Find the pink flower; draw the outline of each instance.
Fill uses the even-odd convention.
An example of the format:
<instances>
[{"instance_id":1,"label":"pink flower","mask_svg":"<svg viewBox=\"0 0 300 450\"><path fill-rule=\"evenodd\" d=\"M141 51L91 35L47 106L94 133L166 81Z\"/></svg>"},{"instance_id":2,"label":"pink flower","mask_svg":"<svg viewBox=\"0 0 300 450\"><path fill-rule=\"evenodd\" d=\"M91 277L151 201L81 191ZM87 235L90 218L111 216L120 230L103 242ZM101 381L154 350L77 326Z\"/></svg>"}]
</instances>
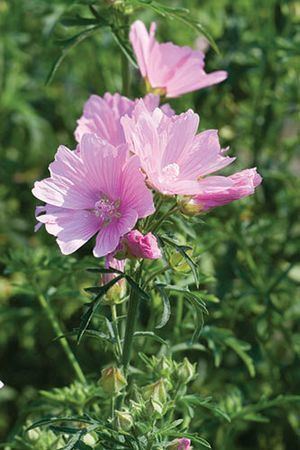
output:
<instances>
[{"instance_id":1,"label":"pink flower","mask_svg":"<svg viewBox=\"0 0 300 450\"><path fill-rule=\"evenodd\" d=\"M196 134L199 123L199 116L191 110L178 116L167 117L157 108L151 113L146 109L141 99L133 112L133 118L125 117L121 121L124 129L127 141L131 145L130 150L140 157L142 167L147 176L147 184L158 191L165 195L196 195L207 185L219 181L220 177L202 178L205 176L230 164L235 159L223 155L224 151L220 147L217 131L211 130ZM222 176L224 187L231 184Z\"/></svg>"},{"instance_id":2,"label":"pink flower","mask_svg":"<svg viewBox=\"0 0 300 450\"><path fill-rule=\"evenodd\" d=\"M207 176L231 164L235 158L225 156L226 149L222 150L219 142L217 130L209 130L196 134L199 123L199 116L190 110L178 116L167 117L162 111L156 108L153 112L149 112L145 107L141 99L132 114L132 118L126 116L121 120L127 141L130 145L130 150L140 157L142 169L146 174L146 184L165 195L186 195L202 197L208 202L205 195L209 195L210 202L214 193L219 200L225 195L231 202L238 188L242 196L249 195L260 182L261 178L257 173L254 179L253 186L249 189L249 175L254 170L244 171L231 177L219 176Z\"/></svg>"},{"instance_id":3,"label":"pink flower","mask_svg":"<svg viewBox=\"0 0 300 450\"><path fill-rule=\"evenodd\" d=\"M178 450L190 450L191 448L191 440L186 438L180 438L178 443Z\"/></svg>"},{"instance_id":4,"label":"pink flower","mask_svg":"<svg viewBox=\"0 0 300 450\"><path fill-rule=\"evenodd\" d=\"M138 230L132 230L123 237L120 244L118 251L122 253L126 257L130 258L131 257L149 259L158 259L162 257L162 255L158 245L156 237L150 232L144 235Z\"/></svg>"},{"instance_id":5,"label":"pink flower","mask_svg":"<svg viewBox=\"0 0 300 450\"><path fill-rule=\"evenodd\" d=\"M131 230L139 218L145 217L155 212L151 192L146 188L143 175L140 170L140 163L138 158L134 156L127 159L128 153L126 145L115 147L91 134L87 134L82 137L79 155L63 146L59 147L54 162L49 165L50 177L36 183L32 191L35 196L46 203L44 214L38 216L37 220L45 224L47 231L57 237L57 242L63 254L69 254L75 251L83 245L93 236L97 234L95 247L93 252L96 257L104 256L114 251L118 245L121 237Z\"/></svg>"},{"instance_id":6,"label":"pink flower","mask_svg":"<svg viewBox=\"0 0 300 450\"><path fill-rule=\"evenodd\" d=\"M203 211L205 211L215 207L224 205L231 202L253 194L257 186L261 184L262 180L261 176L257 172L256 168L247 169L225 178L232 183L224 189L216 184L216 185L206 189L202 192L194 197L191 201Z\"/></svg>"},{"instance_id":7,"label":"pink flower","mask_svg":"<svg viewBox=\"0 0 300 450\"><path fill-rule=\"evenodd\" d=\"M174 97L219 83L227 78L227 72L223 71L219 71L208 74L204 71L204 60L205 56L203 52L194 50L187 46L181 47L170 42L161 44L157 42L155 38L156 24L152 22L149 34L143 22L138 20L131 25L130 38L137 60L141 73L154 92L159 93L168 97Z\"/></svg>"},{"instance_id":8,"label":"pink flower","mask_svg":"<svg viewBox=\"0 0 300 450\"><path fill-rule=\"evenodd\" d=\"M75 131L75 137L78 143L80 143L82 136L87 133L93 133L115 146L125 143L124 133L119 120L125 115L131 115L136 103L136 101L131 100L117 93L114 94L106 93L103 98L97 95L92 95L85 104L83 114L77 122L77 127ZM143 98L148 111L152 111L159 106L160 97L157 95L149 94ZM168 115L172 115L175 113L167 103L160 108Z\"/></svg>"}]
</instances>

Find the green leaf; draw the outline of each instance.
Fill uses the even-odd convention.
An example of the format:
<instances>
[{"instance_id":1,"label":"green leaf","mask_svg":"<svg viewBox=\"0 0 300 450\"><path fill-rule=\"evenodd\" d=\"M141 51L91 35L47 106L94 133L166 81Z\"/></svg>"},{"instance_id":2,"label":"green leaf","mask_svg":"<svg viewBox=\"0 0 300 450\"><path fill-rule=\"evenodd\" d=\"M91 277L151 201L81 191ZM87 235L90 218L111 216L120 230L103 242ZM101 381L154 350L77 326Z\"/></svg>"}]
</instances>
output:
<instances>
[{"instance_id":1,"label":"green leaf","mask_svg":"<svg viewBox=\"0 0 300 450\"><path fill-rule=\"evenodd\" d=\"M95 298L92 302L88 304L88 307L86 311L82 316L80 324L78 331L77 342L79 344L83 335L88 327L93 315L94 315L102 300L102 298L112 286L122 279L124 275L123 274L114 278L104 286L94 287L86 289L86 291L96 294Z\"/></svg>"},{"instance_id":2,"label":"green leaf","mask_svg":"<svg viewBox=\"0 0 300 450\"><path fill-rule=\"evenodd\" d=\"M123 53L132 65L137 69L138 69L138 66L134 58L132 49L131 48L128 44L128 42L123 39L118 33L118 32L111 28L111 31L114 38L117 44Z\"/></svg>"},{"instance_id":3,"label":"green leaf","mask_svg":"<svg viewBox=\"0 0 300 450\"><path fill-rule=\"evenodd\" d=\"M162 344L167 345L169 344L163 339L159 336L154 333L155 332L147 331L138 331L134 333L133 337L138 337L142 336L151 338L157 341Z\"/></svg>"},{"instance_id":4,"label":"green leaf","mask_svg":"<svg viewBox=\"0 0 300 450\"><path fill-rule=\"evenodd\" d=\"M199 278L198 269L197 265L189 255L188 256L187 250L192 250L192 248L188 246L182 245L177 244L177 243L168 237L164 236L160 236L160 239L162 242L167 244L174 248L184 258L191 269L197 289L199 286Z\"/></svg>"},{"instance_id":5,"label":"green leaf","mask_svg":"<svg viewBox=\"0 0 300 450\"><path fill-rule=\"evenodd\" d=\"M77 34L71 38L65 41L64 42L64 47L60 55L54 63L51 69L47 78L46 85L50 84L54 77L60 65L71 49L75 48L77 45L87 38L95 33L102 25L103 24L98 24L91 28L89 28Z\"/></svg>"},{"instance_id":6,"label":"green leaf","mask_svg":"<svg viewBox=\"0 0 300 450\"><path fill-rule=\"evenodd\" d=\"M125 275L126 280L133 290L135 290L138 295L143 299L147 301L151 300L149 294L144 291L129 275Z\"/></svg>"},{"instance_id":7,"label":"green leaf","mask_svg":"<svg viewBox=\"0 0 300 450\"><path fill-rule=\"evenodd\" d=\"M62 18L60 21L61 24L66 27L81 26L91 25L95 25L99 23L99 20L94 18L85 18L78 16L74 16L76 17L70 17Z\"/></svg>"},{"instance_id":8,"label":"green leaf","mask_svg":"<svg viewBox=\"0 0 300 450\"><path fill-rule=\"evenodd\" d=\"M169 298L165 291L164 286L163 284L156 284L155 287L160 294L161 297L163 302L163 311L160 322L156 326L155 328L158 329L163 328L167 323L168 322L171 315L171 310Z\"/></svg>"}]
</instances>

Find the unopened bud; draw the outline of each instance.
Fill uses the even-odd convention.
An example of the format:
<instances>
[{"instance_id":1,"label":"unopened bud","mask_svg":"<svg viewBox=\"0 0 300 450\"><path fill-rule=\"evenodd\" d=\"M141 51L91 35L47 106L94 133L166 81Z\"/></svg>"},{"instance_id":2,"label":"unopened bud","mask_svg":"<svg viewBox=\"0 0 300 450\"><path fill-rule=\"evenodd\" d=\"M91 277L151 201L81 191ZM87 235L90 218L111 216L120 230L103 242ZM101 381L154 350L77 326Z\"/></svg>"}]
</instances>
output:
<instances>
[{"instance_id":1,"label":"unopened bud","mask_svg":"<svg viewBox=\"0 0 300 450\"><path fill-rule=\"evenodd\" d=\"M192 216L199 215L202 211L203 213L203 206L192 197L188 196L184 196L179 198L178 203L180 210L184 215L188 216Z\"/></svg>"},{"instance_id":2,"label":"unopened bud","mask_svg":"<svg viewBox=\"0 0 300 450\"><path fill-rule=\"evenodd\" d=\"M40 432L38 428L34 429L31 429L27 431L27 435L30 441L35 441L39 440L40 436Z\"/></svg>"},{"instance_id":3,"label":"unopened bud","mask_svg":"<svg viewBox=\"0 0 300 450\"><path fill-rule=\"evenodd\" d=\"M158 370L162 377L163 376L169 376L172 370L172 362L167 357L163 356L163 357L159 359L155 368Z\"/></svg>"},{"instance_id":4,"label":"unopened bud","mask_svg":"<svg viewBox=\"0 0 300 450\"><path fill-rule=\"evenodd\" d=\"M116 423L118 428L124 431L129 431L133 425L133 418L131 414L129 412L125 411L116 411Z\"/></svg>"},{"instance_id":5,"label":"unopened bud","mask_svg":"<svg viewBox=\"0 0 300 450\"><path fill-rule=\"evenodd\" d=\"M115 395L119 393L127 384L126 380L123 375L121 371L117 368L111 367L112 368L107 368L102 370L102 374L100 379L99 382L105 392L109 394Z\"/></svg>"},{"instance_id":6,"label":"unopened bud","mask_svg":"<svg viewBox=\"0 0 300 450\"><path fill-rule=\"evenodd\" d=\"M93 447L95 446L97 442L95 438L94 438L92 434L88 433L84 435L83 440L84 444L89 445L87 446Z\"/></svg>"},{"instance_id":7,"label":"unopened bud","mask_svg":"<svg viewBox=\"0 0 300 450\"><path fill-rule=\"evenodd\" d=\"M166 402L167 398L167 391L165 382L162 378L155 383L145 386L143 390L143 397L147 400L151 398L152 399L163 404Z\"/></svg>"},{"instance_id":8,"label":"unopened bud","mask_svg":"<svg viewBox=\"0 0 300 450\"><path fill-rule=\"evenodd\" d=\"M154 415L161 416L163 412L163 407L162 403L156 400L151 397L147 402L146 407L147 414L150 416L156 416Z\"/></svg>"},{"instance_id":9,"label":"unopened bud","mask_svg":"<svg viewBox=\"0 0 300 450\"><path fill-rule=\"evenodd\" d=\"M178 376L181 381L185 383L187 383L193 379L195 375L196 371L196 368L194 364L191 364L189 360L185 357L183 361L179 366L178 371Z\"/></svg>"}]
</instances>

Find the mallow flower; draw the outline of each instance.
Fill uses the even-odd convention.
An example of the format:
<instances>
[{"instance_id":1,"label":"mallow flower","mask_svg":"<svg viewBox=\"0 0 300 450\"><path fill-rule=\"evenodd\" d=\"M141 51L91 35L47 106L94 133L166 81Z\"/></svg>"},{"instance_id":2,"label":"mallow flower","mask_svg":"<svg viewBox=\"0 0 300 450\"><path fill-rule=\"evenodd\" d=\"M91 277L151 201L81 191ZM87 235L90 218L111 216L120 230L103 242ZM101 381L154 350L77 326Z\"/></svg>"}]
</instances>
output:
<instances>
[{"instance_id":1,"label":"mallow flower","mask_svg":"<svg viewBox=\"0 0 300 450\"><path fill-rule=\"evenodd\" d=\"M69 254L74 252L88 241L92 236L96 235L96 242L93 252L96 257L101 257L113 252L117 247L121 238L133 228L139 218L146 217L154 212L152 194L147 188L144 181L144 176L141 171L139 158L135 156L128 157L128 150L126 144L115 147L91 134L85 134L81 140L79 154L63 146L59 147L54 160L49 167L50 177L40 181L36 182L32 191L35 197L47 203L43 210L39 210L38 221L45 224L46 230L57 238L57 242L63 254Z\"/></svg>"},{"instance_id":2,"label":"mallow flower","mask_svg":"<svg viewBox=\"0 0 300 450\"><path fill-rule=\"evenodd\" d=\"M79 118L75 132L75 137L78 143L80 143L82 136L87 133L97 134L97 136L115 146L125 143L124 133L120 121L125 114L131 116L133 110L136 104L136 100L132 100L117 93L113 94L105 93L103 97L96 95L91 95L85 104L83 110L83 115ZM160 99L159 95L149 94L143 98L146 107L150 112L159 106ZM161 106L164 113L171 116L175 113L169 105L166 104Z\"/></svg>"},{"instance_id":3,"label":"mallow flower","mask_svg":"<svg viewBox=\"0 0 300 450\"><path fill-rule=\"evenodd\" d=\"M192 450L191 444L191 440L187 438L178 438L180 439L176 439L173 441L167 446L167 450Z\"/></svg>"},{"instance_id":4,"label":"mallow flower","mask_svg":"<svg viewBox=\"0 0 300 450\"><path fill-rule=\"evenodd\" d=\"M221 206L248 196L253 194L257 186L261 184L262 178L257 172L256 168L251 169L246 169L233 175L226 177L231 183L231 185L225 188L214 186L210 189L209 188L197 195L191 198L187 197L183 198L180 202L182 212L188 215L195 215L209 210L216 207Z\"/></svg>"},{"instance_id":5,"label":"mallow flower","mask_svg":"<svg viewBox=\"0 0 300 450\"><path fill-rule=\"evenodd\" d=\"M153 92L158 93L169 98L174 97L219 83L227 78L227 72L223 71L218 71L207 74L204 69L205 64L204 62L205 56L203 52L198 50L194 50L187 46L182 47L176 45L171 42L163 43L158 43L155 38L156 24L152 23L148 32L143 22L137 20L132 24L130 32L130 38L140 71L148 86Z\"/></svg>"},{"instance_id":6,"label":"mallow flower","mask_svg":"<svg viewBox=\"0 0 300 450\"><path fill-rule=\"evenodd\" d=\"M207 208L209 199L210 205L221 200L226 195L230 202L234 199L234 194L244 196L253 193L255 187L262 181L255 169L250 169L230 177L211 175L213 173L231 164L235 158L226 156L226 150L221 149L217 130L208 130L197 134L200 117L191 110L179 115L168 117L159 109L149 112L140 99L130 119L127 115L121 120L127 141L130 145L130 150L139 156L142 168L146 175L146 182L148 186L165 195L196 196L198 202L204 201ZM249 190L249 176L254 181Z\"/></svg>"}]
</instances>

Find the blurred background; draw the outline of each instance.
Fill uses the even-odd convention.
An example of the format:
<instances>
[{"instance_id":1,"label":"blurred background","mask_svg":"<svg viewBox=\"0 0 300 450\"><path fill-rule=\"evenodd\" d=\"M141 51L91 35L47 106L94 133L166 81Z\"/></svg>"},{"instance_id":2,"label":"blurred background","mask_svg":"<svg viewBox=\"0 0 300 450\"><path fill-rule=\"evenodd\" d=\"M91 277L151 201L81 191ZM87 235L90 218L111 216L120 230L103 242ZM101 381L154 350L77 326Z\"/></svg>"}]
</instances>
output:
<instances>
[{"instance_id":1,"label":"blurred background","mask_svg":"<svg viewBox=\"0 0 300 450\"><path fill-rule=\"evenodd\" d=\"M216 397L227 411L233 414L246 405L283 394L287 396L300 393L300 227L299 81L300 9L299 2L284 0L181 0L162 3L188 7L216 40L220 53L207 49L207 71L226 69L230 76L225 83L170 101L177 112L192 108L201 116L200 129L219 128L223 148L230 144L231 154L238 157L234 170L256 166L265 180L255 196L212 212L204 218L205 224L195 224L191 238L196 240L202 269L213 281L206 286L209 293L221 301L217 304L211 303L206 323L225 331L210 337L212 343L208 354L191 354L190 358L200 363L202 381L201 390ZM73 380L73 374L42 310L30 279L38 274L41 289L52 305L65 329L70 330L78 324L85 298L81 290L91 282L83 269L92 261L88 246L70 257L62 257L53 239L43 230L33 233L36 201L30 192L34 181L47 175L47 167L60 143L75 148L73 132L89 94L121 91L120 51L110 33L103 28L69 52L50 85L45 85L48 74L59 53L57 38L66 38L81 30L57 23L61 17L72 14L73 2L58 0L0 0L0 282L0 379L7 385L0 393L0 443L11 438L25 420L38 391L68 384ZM278 402L266 408L264 415L259 412L218 433L226 433L232 437L230 450L293 450L298 448L300 435L300 402ZM179 22L163 19L146 9L138 15L148 23L154 19L159 23L158 38L196 47L202 44L195 32ZM107 357L97 341L87 340L74 350L86 373L96 373L95 360L103 367ZM226 330L252 347L239 359L226 342ZM131 68L132 96L144 95L138 74ZM80 5L82 16L91 16L83 0ZM208 428L208 436L212 443L218 439Z\"/></svg>"}]
</instances>

